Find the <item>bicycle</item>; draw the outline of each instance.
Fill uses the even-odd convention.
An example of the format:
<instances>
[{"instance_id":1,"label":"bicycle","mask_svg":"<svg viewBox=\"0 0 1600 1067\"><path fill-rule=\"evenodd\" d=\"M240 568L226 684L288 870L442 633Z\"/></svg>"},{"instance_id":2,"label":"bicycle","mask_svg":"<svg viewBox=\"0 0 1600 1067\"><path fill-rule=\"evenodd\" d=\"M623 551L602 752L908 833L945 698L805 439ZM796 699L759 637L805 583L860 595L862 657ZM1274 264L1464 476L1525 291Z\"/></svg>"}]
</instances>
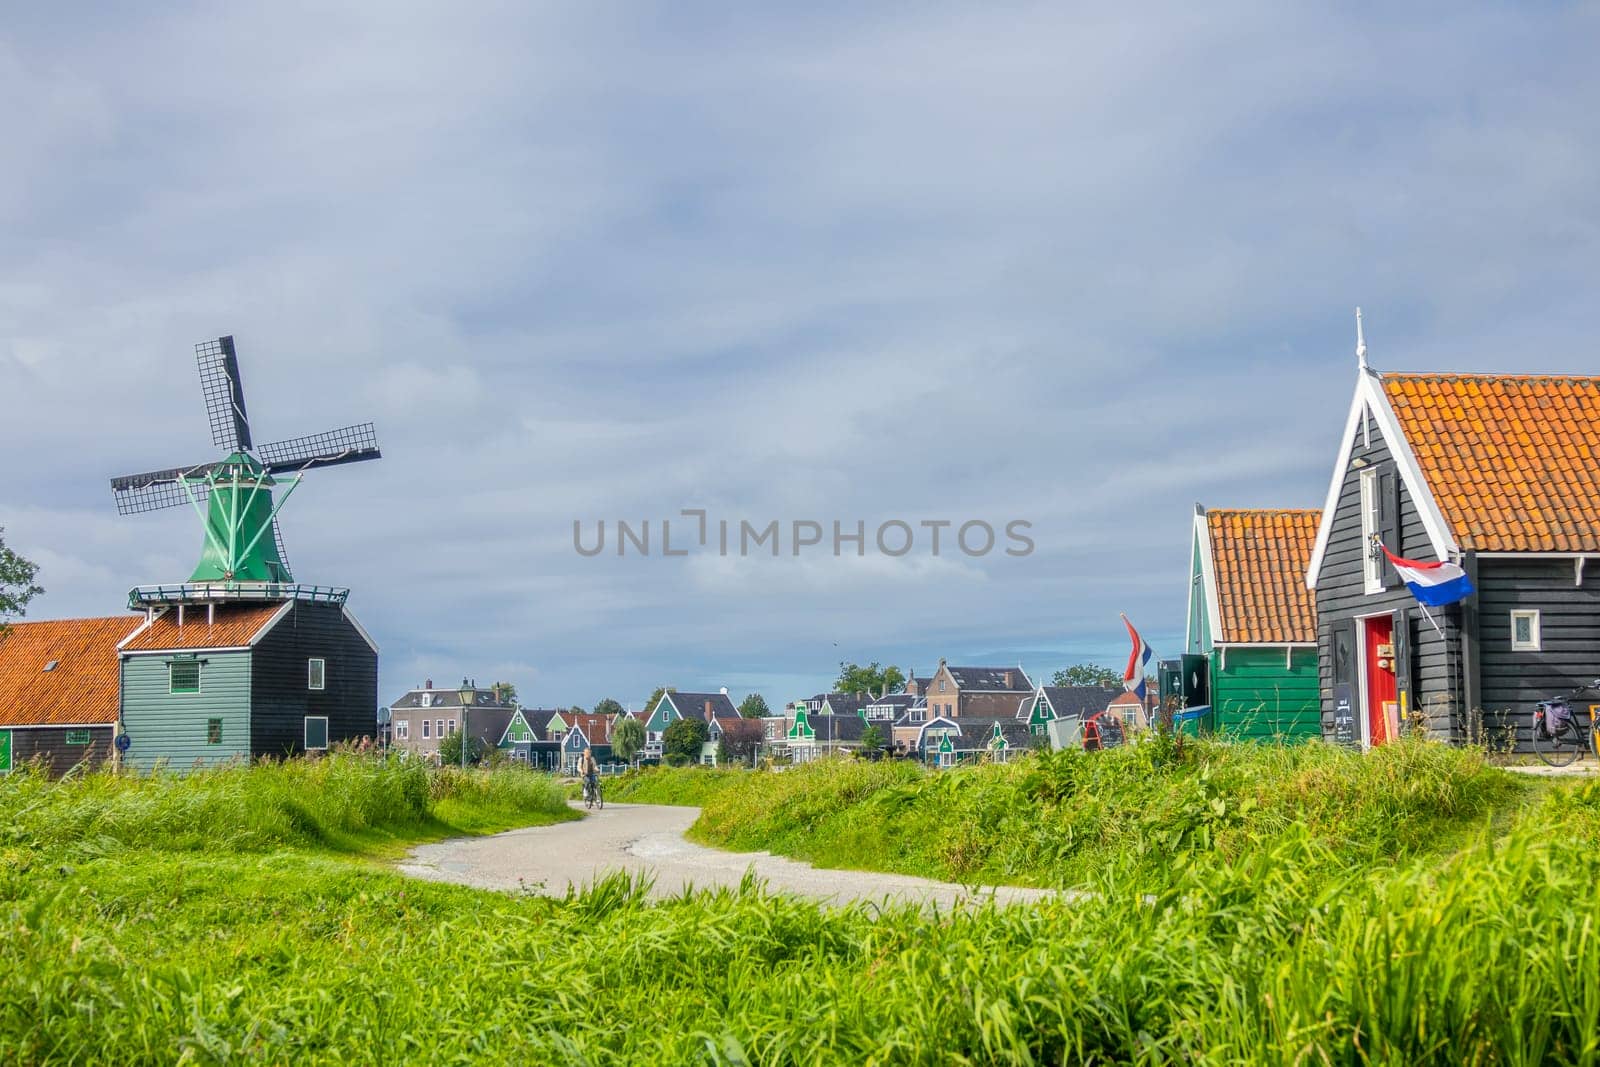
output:
<instances>
[{"instance_id":1,"label":"bicycle","mask_svg":"<svg viewBox=\"0 0 1600 1067\"><path fill-rule=\"evenodd\" d=\"M1582 711L1575 710L1570 703L1582 693L1600 691L1600 678L1592 682L1576 689L1567 696L1536 702L1531 728L1533 749L1543 763L1553 767L1563 767L1572 763L1587 750L1592 750L1600 759L1600 726L1595 723L1595 704Z\"/></svg>"},{"instance_id":2,"label":"bicycle","mask_svg":"<svg viewBox=\"0 0 1600 1067\"><path fill-rule=\"evenodd\" d=\"M599 810L603 810L604 803L602 790L599 783L598 778L586 778L583 787L583 797L586 808Z\"/></svg>"}]
</instances>

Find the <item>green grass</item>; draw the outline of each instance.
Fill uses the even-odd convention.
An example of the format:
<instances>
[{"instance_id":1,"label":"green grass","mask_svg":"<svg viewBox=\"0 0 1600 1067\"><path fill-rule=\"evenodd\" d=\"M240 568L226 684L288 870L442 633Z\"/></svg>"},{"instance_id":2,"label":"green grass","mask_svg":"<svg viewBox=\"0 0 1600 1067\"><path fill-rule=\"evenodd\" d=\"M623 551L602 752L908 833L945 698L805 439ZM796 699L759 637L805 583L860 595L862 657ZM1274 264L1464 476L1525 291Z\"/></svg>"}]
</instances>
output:
<instances>
[{"instance_id":1,"label":"green grass","mask_svg":"<svg viewBox=\"0 0 1600 1067\"><path fill-rule=\"evenodd\" d=\"M1529 779L1489 766L1481 753L1421 742L1390 745L1364 755L1327 745L1244 745L1188 741L1180 745L1145 744L1099 753L1036 753L1013 763L931 772L909 763L827 760L772 774L653 769L626 776L607 794L614 800L698 805L703 810L690 835L702 843L740 850L768 850L825 866L885 870L969 882L1072 887L1112 872L1123 883L1153 890L1170 879L1173 867L1200 860L1229 862L1267 847L1286 834L1304 834L1326 850L1330 863L1370 865L1450 852L1489 821L1518 811L1543 787Z\"/></svg>"},{"instance_id":2,"label":"green grass","mask_svg":"<svg viewBox=\"0 0 1600 1067\"><path fill-rule=\"evenodd\" d=\"M617 877L565 899L528 898L407 880L370 861L406 838L447 832L450 818L485 829L563 816L558 789L524 770L465 776L361 763L288 764L175 779L0 782L6 853L0 876L0 1062L35 1063L1053 1063L1597 1063L1600 1050L1600 781L1523 788L1428 748L1382 760L1346 762L1321 755L1194 753L1154 767L1043 762L930 779L899 768L832 767L770 776L712 777L672 788L732 799L758 780L782 790L796 821L830 826L834 808L863 815L878 803L924 804L922 790L948 789L969 818L1012 794L1049 803L1032 821L1054 825L1093 789L1113 783L1132 792L1115 810L1164 796L1171 805L1125 831L1125 841L1191 809L1190 799L1258 798L1240 824L1215 824L1205 848L1196 822L1176 842L1184 863L1098 871L1088 900L930 915L908 908L827 909L746 887L650 903L639 886ZM1386 839L1374 850L1329 830L1343 810ZM1450 826L1448 848L1423 841L1425 830L1380 827L1391 816ZM1479 811L1509 810L1502 833Z\"/></svg>"}]
</instances>

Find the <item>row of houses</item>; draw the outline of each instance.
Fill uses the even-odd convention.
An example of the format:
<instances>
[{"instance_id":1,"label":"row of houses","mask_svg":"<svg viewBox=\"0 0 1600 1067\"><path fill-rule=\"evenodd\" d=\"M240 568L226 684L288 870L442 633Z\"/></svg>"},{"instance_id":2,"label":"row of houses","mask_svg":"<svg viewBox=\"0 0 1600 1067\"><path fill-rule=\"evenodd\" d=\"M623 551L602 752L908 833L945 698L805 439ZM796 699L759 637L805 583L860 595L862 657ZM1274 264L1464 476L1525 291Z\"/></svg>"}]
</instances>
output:
<instances>
[{"instance_id":1,"label":"row of houses","mask_svg":"<svg viewBox=\"0 0 1600 1067\"><path fill-rule=\"evenodd\" d=\"M1207 705L1217 730L1233 737L1316 737L1353 746L1381 745L1408 728L1445 741L1528 746L1534 702L1571 691L1600 675L1600 576L1586 567L1600 547L1600 377L1515 374L1380 373L1367 364L1362 344L1356 385L1321 508L1287 509L1196 508L1193 526L1185 656L1174 671L1197 677L1189 699ZM1454 562L1466 571L1475 592L1458 603L1432 608L1420 606L1382 549L1405 559Z\"/></svg>"},{"instance_id":2,"label":"row of houses","mask_svg":"<svg viewBox=\"0 0 1600 1067\"><path fill-rule=\"evenodd\" d=\"M639 759L660 760L667 728L676 720L694 718L708 723L700 762L715 765L730 748L746 761L763 755L802 763L829 755L867 751L947 765L982 755L999 759L1049 743L1048 723L1059 720L1089 720L1107 714L1122 728L1145 724L1149 714L1136 697L1119 688L1035 686L1020 667L954 667L942 661L930 676L910 678L904 691L880 696L830 692L791 702L781 713L751 720L742 717L727 692L687 692L668 687L651 707L609 715L522 707L468 681L457 687L436 688L430 680L390 704L389 744L398 749L437 760L441 742L460 730L508 758L542 769L570 770L587 748L604 764L613 761L612 734L620 718L635 718L643 725L644 744Z\"/></svg>"}]
</instances>

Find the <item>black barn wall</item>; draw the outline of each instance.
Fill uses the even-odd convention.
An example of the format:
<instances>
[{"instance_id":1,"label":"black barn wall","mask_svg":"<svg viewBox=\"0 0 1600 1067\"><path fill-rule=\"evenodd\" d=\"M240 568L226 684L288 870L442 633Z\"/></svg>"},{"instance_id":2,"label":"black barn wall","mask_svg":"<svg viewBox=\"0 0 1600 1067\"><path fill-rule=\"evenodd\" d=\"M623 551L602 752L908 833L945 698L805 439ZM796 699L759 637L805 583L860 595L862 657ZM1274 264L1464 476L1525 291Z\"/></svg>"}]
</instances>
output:
<instances>
[{"instance_id":1,"label":"black barn wall","mask_svg":"<svg viewBox=\"0 0 1600 1067\"><path fill-rule=\"evenodd\" d=\"M255 756L283 757L303 752L305 716L328 716L330 744L376 734L377 684L377 656L337 605L295 602L293 608L255 647L252 659L251 749ZM307 661L311 658L325 659L325 689L317 692L307 689Z\"/></svg>"}]
</instances>

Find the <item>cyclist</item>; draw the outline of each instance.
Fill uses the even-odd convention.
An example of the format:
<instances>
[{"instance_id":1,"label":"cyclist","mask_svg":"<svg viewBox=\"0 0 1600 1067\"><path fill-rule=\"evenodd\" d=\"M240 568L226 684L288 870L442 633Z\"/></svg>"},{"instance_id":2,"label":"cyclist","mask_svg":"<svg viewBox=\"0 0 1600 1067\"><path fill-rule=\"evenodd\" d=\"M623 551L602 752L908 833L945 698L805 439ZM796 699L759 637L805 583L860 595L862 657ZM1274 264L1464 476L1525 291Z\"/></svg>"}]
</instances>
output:
<instances>
[{"instance_id":1,"label":"cyclist","mask_svg":"<svg viewBox=\"0 0 1600 1067\"><path fill-rule=\"evenodd\" d=\"M599 795L599 767L593 756L592 748L586 747L579 761L578 772L582 780L585 799L592 803Z\"/></svg>"}]
</instances>

